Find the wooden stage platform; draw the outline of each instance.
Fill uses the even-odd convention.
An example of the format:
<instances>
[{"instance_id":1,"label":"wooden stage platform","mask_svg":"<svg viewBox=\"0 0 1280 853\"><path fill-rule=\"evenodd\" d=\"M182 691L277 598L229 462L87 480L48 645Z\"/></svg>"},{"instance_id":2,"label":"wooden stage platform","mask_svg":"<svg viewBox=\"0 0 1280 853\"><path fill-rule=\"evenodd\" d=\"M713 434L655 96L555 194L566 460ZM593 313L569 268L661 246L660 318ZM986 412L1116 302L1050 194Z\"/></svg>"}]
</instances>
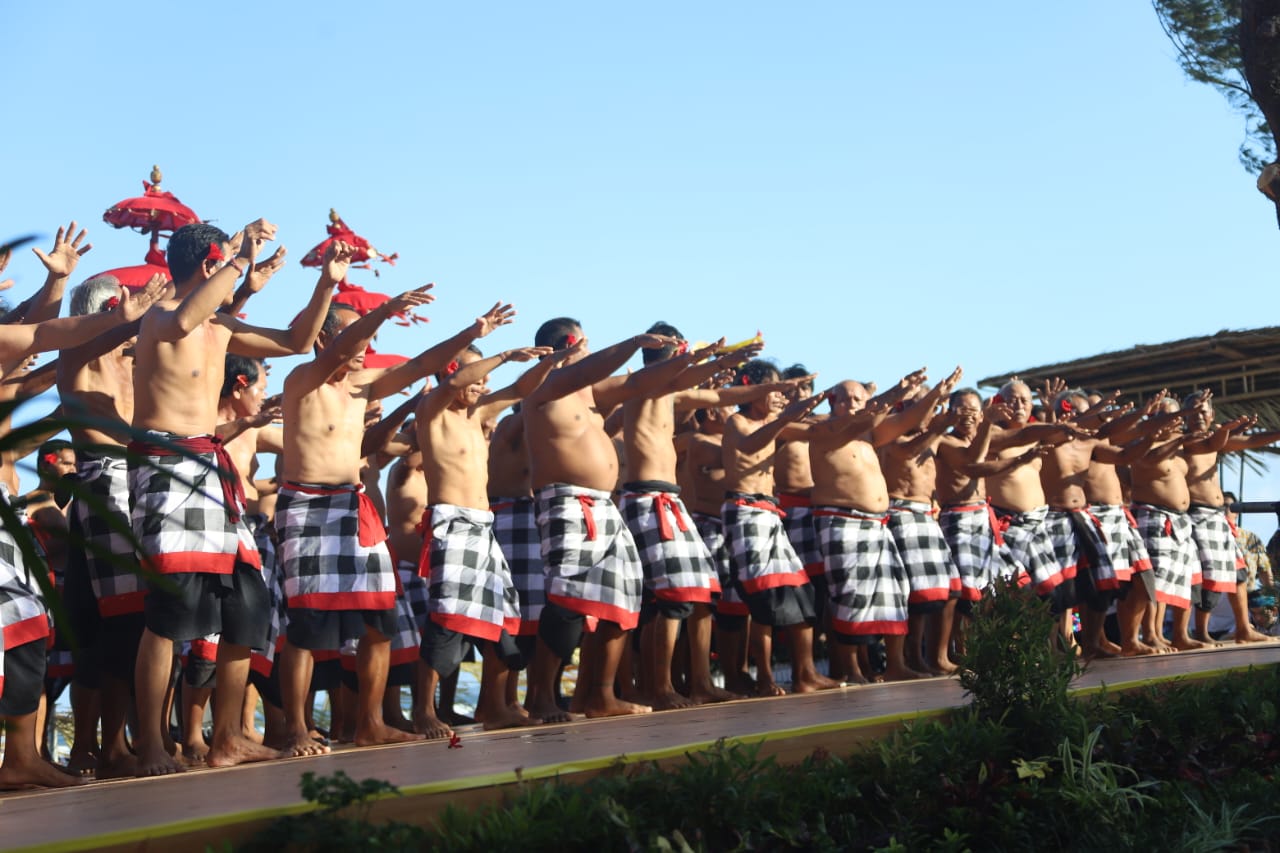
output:
<instances>
[{"instance_id":1,"label":"wooden stage platform","mask_svg":"<svg viewBox=\"0 0 1280 853\"><path fill-rule=\"evenodd\" d=\"M886 736L907 720L939 717L965 702L958 680L953 678L855 687L809 695L740 701L639 717L598 720L489 733L460 729L462 749L449 749L444 742L340 750L326 756L278 761L217 770L203 769L160 779L106 781L75 789L17 793L0 796L0 850L196 850L247 837L276 816L308 810L299 793L298 779L305 770L325 775L341 769L354 779L379 778L398 786L405 796L379 799L370 815L420 823L449 804L466 807L497 799L524 780L554 777L584 779L621 761L681 762L686 752L706 748L721 739L760 743L762 754L795 761L821 747L834 752L851 749L857 742ZM1171 679L1215 676L1231 671L1280 663L1280 643L1254 646L1226 646L1204 651L1148 658L1108 660L1092 665L1075 685L1075 690L1128 689Z\"/></svg>"}]
</instances>

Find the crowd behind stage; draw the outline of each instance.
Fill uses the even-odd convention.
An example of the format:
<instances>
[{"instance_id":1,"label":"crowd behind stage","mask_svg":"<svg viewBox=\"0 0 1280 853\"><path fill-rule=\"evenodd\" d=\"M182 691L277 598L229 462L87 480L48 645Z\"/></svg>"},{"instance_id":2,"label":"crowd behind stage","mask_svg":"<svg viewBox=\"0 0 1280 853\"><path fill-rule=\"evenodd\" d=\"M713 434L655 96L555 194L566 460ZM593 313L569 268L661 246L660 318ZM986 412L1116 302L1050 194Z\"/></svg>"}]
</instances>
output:
<instances>
[{"instance_id":1,"label":"crowd behind stage","mask_svg":"<svg viewBox=\"0 0 1280 853\"><path fill-rule=\"evenodd\" d=\"M375 364L368 347L380 324L433 302L431 284L360 309L338 301L354 250L337 240L328 247L316 284L287 328L252 326L238 314L284 264L272 223L257 219L232 236L207 223L182 227L169 238L165 276L129 290L107 275L69 285L88 244L73 222L36 254L49 272L45 284L0 323L0 391L9 401L57 388L70 439L58 439L63 422L13 431L7 420L0 481L7 522L0 540L1 715L7 731L0 787L65 786L96 778L175 773L196 762L217 766L328 752L331 740L366 745L455 737L452 685L467 653L482 661L475 721L489 729L675 709L711 702L952 674L977 606L1000 576L1049 603L1063 642L1088 658L1163 654L1216 642L1212 613L1226 614L1233 642L1266 642L1248 594L1272 579L1261 545L1237 530L1217 477L1219 455L1275 442L1248 416L1219 423L1209 391L1153 395L1140 405L1052 380L1032 386L1015 378L988 399L963 384L960 368L934 382L922 370L884 383L843 380L816 394L810 372L761 359L762 340L692 345L666 321L619 342L596 345L576 319L556 316L533 330L531 346L482 351L478 342L514 321L514 307L497 302L461 330L403 361ZM76 734L66 768L43 758L44 715L68 684ZM264 399L270 359L300 355L278 398ZM39 487L19 496L15 463L34 452ZM334 719L326 732L312 721L316 692L328 691ZM490 386L490 373L507 362L523 365L509 386ZM577 655L579 669L572 697L560 696L561 671ZM785 644L790 680L774 679L775 642ZM381 406L425 379L425 388L390 412ZM56 362L30 369L37 352L57 352ZM404 686L413 696L409 718L400 710ZM638 351L644 368L619 372ZM45 571L61 594L46 598Z\"/></svg>"}]
</instances>

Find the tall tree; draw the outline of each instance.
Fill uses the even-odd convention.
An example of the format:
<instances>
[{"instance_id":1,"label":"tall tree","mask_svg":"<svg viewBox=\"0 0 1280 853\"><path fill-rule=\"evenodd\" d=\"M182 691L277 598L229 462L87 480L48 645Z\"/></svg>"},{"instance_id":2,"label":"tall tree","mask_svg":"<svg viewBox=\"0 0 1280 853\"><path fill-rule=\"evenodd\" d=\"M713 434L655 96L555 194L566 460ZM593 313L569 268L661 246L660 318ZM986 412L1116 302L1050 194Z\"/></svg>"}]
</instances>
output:
<instances>
[{"instance_id":1,"label":"tall tree","mask_svg":"<svg viewBox=\"0 0 1280 853\"><path fill-rule=\"evenodd\" d=\"M1179 65L1190 78L1216 88L1246 120L1246 136L1238 151L1242 164L1252 172L1259 173L1258 188L1277 204L1277 217L1280 222L1280 167L1275 164L1278 145L1277 129L1280 125L1280 0L1151 0L1162 27L1176 49Z\"/></svg>"}]
</instances>

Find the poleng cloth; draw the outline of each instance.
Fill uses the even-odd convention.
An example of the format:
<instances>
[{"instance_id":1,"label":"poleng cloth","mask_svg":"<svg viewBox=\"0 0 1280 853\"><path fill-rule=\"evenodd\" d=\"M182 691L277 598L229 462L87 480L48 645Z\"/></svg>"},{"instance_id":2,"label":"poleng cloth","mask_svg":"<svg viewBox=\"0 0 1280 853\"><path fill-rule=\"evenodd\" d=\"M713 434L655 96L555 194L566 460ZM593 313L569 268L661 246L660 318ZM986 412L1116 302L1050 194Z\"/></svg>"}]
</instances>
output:
<instances>
[{"instance_id":1,"label":"poleng cloth","mask_svg":"<svg viewBox=\"0 0 1280 853\"><path fill-rule=\"evenodd\" d=\"M725 541L735 579L745 596L784 586L802 586L808 582L808 576L785 531L782 521L785 514L772 496L729 492L721 509Z\"/></svg>"},{"instance_id":2,"label":"poleng cloth","mask_svg":"<svg viewBox=\"0 0 1280 853\"><path fill-rule=\"evenodd\" d=\"M132 501L131 522L146 567L161 574L178 573L232 574L238 562L259 570L262 565L252 533L241 517L244 509L239 477L221 444L209 436L184 437L152 431L147 434L168 444L139 440L129 444L128 481Z\"/></svg>"},{"instance_id":3,"label":"poleng cloth","mask_svg":"<svg viewBox=\"0 0 1280 853\"><path fill-rule=\"evenodd\" d=\"M643 587L643 573L635 543L609 493L563 483L554 483L539 488L535 495L544 574L546 578L547 600L573 612L617 623L624 630L637 627Z\"/></svg>"},{"instance_id":4,"label":"poleng cloth","mask_svg":"<svg viewBox=\"0 0 1280 853\"><path fill-rule=\"evenodd\" d=\"M1131 508L1153 567L1156 601L1184 609L1190 608L1192 587L1199 582L1200 571L1190 518L1187 513L1156 505L1134 502Z\"/></svg>"},{"instance_id":5,"label":"poleng cloth","mask_svg":"<svg viewBox=\"0 0 1280 853\"><path fill-rule=\"evenodd\" d=\"M901 499L891 499L887 526L907 573L910 586L909 604L946 601L954 595L959 596L962 585L960 575L946 540L929 504Z\"/></svg>"},{"instance_id":6,"label":"poleng cloth","mask_svg":"<svg viewBox=\"0 0 1280 853\"><path fill-rule=\"evenodd\" d=\"M713 593L719 592L720 584L711 557L677 491L678 487L660 491L642 491L630 488L640 484L626 484L619 502L619 509L637 547L644 573L645 588L657 599L680 602L711 603Z\"/></svg>"},{"instance_id":7,"label":"poleng cloth","mask_svg":"<svg viewBox=\"0 0 1280 853\"><path fill-rule=\"evenodd\" d=\"M428 611L430 620L449 630L480 640L499 641L504 628L510 633L518 632L520 623L518 598L509 569L493 530L494 514L490 511L446 504L434 504L423 511L424 547L419 566L419 573L428 579Z\"/></svg>"},{"instance_id":8,"label":"poleng cloth","mask_svg":"<svg viewBox=\"0 0 1280 853\"><path fill-rule=\"evenodd\" d=\"M889 520L886 513L870 513L844 506L814 505L813 516L823 554L829 595L832 603L831 624L833 629L845 635L861 636L887 634L892 635L906 634L908 629L908 599L910 588L907 572L887 525Z\"/></svg>"},{"instance_id":9,"label":"poleng cloth","mask_svg":"<svg viewBox=\"0 0 1280 853\"><path fill-rule=\"evenodd\" d=\"M390 610L394 607L398 576L384 541L386 533L373 545L362 545L361 529L369 527L368 521L360 515L361 487L356 484L325 486L314 484L296 484L285 481L279 492L275 522L280 541L278 552L285 576L284 588L288 607L322 610ZM379 521L373 537L382 529Z\"/></svg>"}]
</instances>

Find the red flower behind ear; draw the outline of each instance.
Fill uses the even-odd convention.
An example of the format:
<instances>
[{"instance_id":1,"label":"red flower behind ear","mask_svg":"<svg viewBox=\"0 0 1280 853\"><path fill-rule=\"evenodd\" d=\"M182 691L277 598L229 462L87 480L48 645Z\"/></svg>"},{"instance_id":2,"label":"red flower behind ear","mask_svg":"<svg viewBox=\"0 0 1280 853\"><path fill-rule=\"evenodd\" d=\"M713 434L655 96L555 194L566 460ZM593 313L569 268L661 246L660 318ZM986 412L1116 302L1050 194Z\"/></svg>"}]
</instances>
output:
<instances>
[{"instance_id":1,"label":"red flower behind ear","mask_svg":"<svg viewBox=\"0 0 1280 853\"><path fill-rule=\"evenodd\" d=\"M210 243L208 252L206 256L206 260L220 261L224 259L220 244L212 240Z\"/></svg>"},{"instance_id":2,"label":"red flower behind ear","mask_svg":"<svg viewBox=\"0 0 1280 853\"><path fill-rule=\"evenodd\" d=\"M457 372L460 366L458 361L455 359L448 363L445 368L445 374L451 375Z\"/></svg>"},{"instance_id":3,"label":"red flower behind ear","mask_svg":"<svg viewBox=\"0 0 1280 853\"><path fill-rule=\"evenodd\" d=\"M681 341L675 352L676 355L683 355L687 353L689 349L689 345L687 341Z\"/></svg>"},{"instance_id":4,"label":"red flower behind ear","mask_svg":"<svg viewBox=\"0 0 1280 853\"><path fill-rule=\"evenodd\" d=\"M237 387L244 388L248 387L249 383L246 374L237 374L235 378Z\"/></svg>"},{"instance_id":5,"label":"red flower behind ear","mask_svg":"<svg viewBox=\"0 0 1280 853\"><path fill-rule=\"evenodd\" d=\"M52 452L48 452L42 457L44 462L51 466L56 466L59 462L59 458L57 454Z\"/></svg>"},{"instance_id":6,"label":"red flower behind ear","mask_svg":"<svg viewBox=\"0 0 1280 853\"><path fill-rule=\"evenodd\" d=\"M1059 404L1059 411L1062 413L1069 413L1073 411L1073 407L1070 401L1066 399L1062 399Z\"/></svg>"},{"instance_id":7,"label":"red flower behind ear","mask_svg":"<svg viewBox=\"0 0 1280 853\"><path fill-rule=\"evenodd\" d=\"M741 378L741 384L744 386L748 386L752 385L750 377L746 374L743 374Z\"/></svg>"},{"instance_id":8,"label":"red flower behind ear","mask_svg":"<svg viewBox=\"0 0 1280 853\"><path fill-rule=\"evenodd\" d=\"M566 337L565 341L565 345L569 347L575 346L579 339L574 335L571 334Z\"/></svg>"},{"instance_id":9,"label":"red flower behind ear","mask_svg":"<svg viewBox=\"0 0 1280 853\"><path fill-rule=\"evenodd\" d=\"M1000 393L996 393L992 399L993 403L998 404L1003 404L1005 401L1003 397Z\"/></svg>"},{"instance_id":10,"label":"red flower behind ear","mask_svg":"<svg viewBox=\"0 0 1280 853\"><path fill-rule=\"evenodd\" d=\"M112 296L104 304L104 310L111 311L115 310L120 305L120 298L117 296Z\"/></svg>"}]
</instances>

